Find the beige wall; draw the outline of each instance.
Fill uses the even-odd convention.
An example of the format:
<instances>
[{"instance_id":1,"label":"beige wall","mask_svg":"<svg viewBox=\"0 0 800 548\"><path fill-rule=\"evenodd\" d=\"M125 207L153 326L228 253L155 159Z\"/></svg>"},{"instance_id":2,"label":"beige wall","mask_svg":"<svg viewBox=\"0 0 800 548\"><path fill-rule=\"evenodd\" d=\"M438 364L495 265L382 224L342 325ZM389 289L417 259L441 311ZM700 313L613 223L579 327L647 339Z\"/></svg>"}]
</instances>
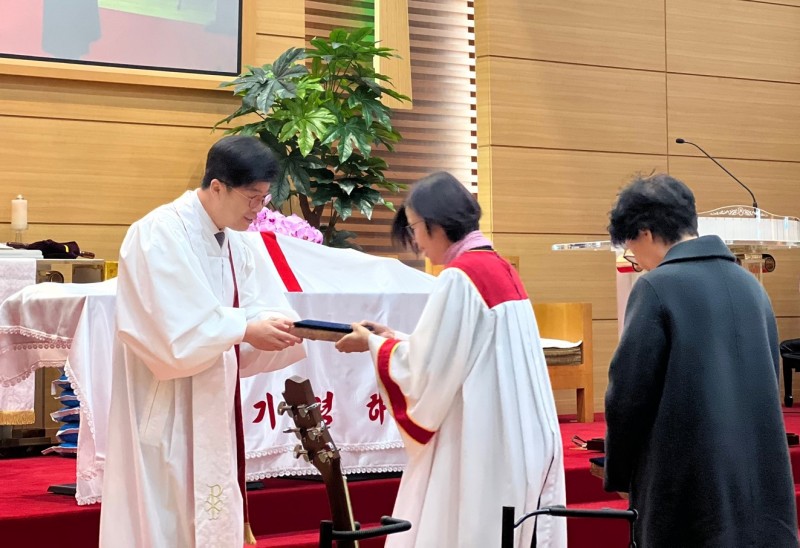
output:
<instances>
[{"instance_id":1,"label":"beige wall","mask_svg":"<svg viewBox=\"0 0 800 548\"><path fill-rule=\"evenodd\" d=\"M594 314L596 408L602 409L609 360L617 340L614 264L611 253L549 251L552 243L606 239L607 213L618 190L635 172L668 171L693 187L700 211L731 204L750 204L747 193L710 161L688 146L673 143L678 136L700 144L754 190L761 208L777 214L800 216L800 7L734 0L643 0L638 2L575 0L475 0L479 159L479 196L488 214L484 224L502 253L520 256L522 277L535 301L592 301ZM776 252L778 268L764 282L774 303L782 338L800 337L800 250ZM574 411L574 394L556 394L561 412Z\"/></svg>"},{"instance_id":2,"label":"beige wall","mask_svg":"<svg viewBox=\"0 0 800 548\"><path fill-rule=\"evenodd\" d=\"M70 79L70 74L54 69L51 77L20 76L27 71L0 66L0 162L2 177L0 196L0 241L10 240L10 199L20 193L28 199L30 228L24 236L27 242L48 238L63 241L76 240L83 249L95 252L99 258L115 259L128 225L150 210L199 184L208 147L223 135L209 129L237 107L230 90L196 89L139 84L135 82L161 81L157 78L126 78L127 84ZM250 65L270 62L289 46L303 47L305 40L304 3L270 0L249 0L253 16L247 21Z\"/></svg>"}]
</instances>

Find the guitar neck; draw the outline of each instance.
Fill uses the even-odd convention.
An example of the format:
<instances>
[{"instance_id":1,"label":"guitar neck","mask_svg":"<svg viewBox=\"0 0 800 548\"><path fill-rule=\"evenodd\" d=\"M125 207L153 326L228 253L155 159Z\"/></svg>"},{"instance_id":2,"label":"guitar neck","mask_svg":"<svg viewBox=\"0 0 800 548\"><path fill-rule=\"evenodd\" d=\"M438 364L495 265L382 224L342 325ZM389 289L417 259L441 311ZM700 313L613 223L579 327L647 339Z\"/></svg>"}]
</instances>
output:
<instances>
[{"instance_id":1,"label":"guitar neck","mask_svg":"<svg viewBox=\"0 0 800 548\"><path fill-rule=\"evenodd\" d=\"M340 531L354 531L355 527L347 484L347 480L341 470L339 459L337 457L334 462L335 464L327 474L323 473L323 478L326 486L326 490L331 510L331 515L334 529ZM337 548L358 548L358 541L337 541Z\"/></svg>"}]
</instances>

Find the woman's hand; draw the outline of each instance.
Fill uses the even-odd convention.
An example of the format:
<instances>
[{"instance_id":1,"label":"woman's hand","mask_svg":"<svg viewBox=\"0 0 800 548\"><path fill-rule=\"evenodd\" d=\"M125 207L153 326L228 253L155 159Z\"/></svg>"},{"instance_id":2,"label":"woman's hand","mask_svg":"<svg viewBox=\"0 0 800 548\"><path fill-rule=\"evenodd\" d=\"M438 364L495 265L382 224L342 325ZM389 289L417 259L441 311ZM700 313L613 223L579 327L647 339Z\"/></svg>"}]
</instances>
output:
<instances>
[{"instance_id":1,"label":"woman's hand","mask_svg":"<svg viewBox=\"0 0 800 548\"><path fill-rule=\"evenodd\" d=\"M369 337L372 332L363 325L359 323L352 324L353 332L342 337L335 345L336 349L341 352L347 353L360 352L364 352L369 350Z\"/></svg>"},{"instance_id":2,"label":"woman's hand","mask_svg":"<svg viewBox=\"0 0 800 548\"><path fill-rule=\"evenodd\" d=\"M395 331L388 327L374 322L367 321L363 321L359 323L364 326L371 327L374 334L381 336L385 338L395 338Z\"/></svg>"}]
</instances>

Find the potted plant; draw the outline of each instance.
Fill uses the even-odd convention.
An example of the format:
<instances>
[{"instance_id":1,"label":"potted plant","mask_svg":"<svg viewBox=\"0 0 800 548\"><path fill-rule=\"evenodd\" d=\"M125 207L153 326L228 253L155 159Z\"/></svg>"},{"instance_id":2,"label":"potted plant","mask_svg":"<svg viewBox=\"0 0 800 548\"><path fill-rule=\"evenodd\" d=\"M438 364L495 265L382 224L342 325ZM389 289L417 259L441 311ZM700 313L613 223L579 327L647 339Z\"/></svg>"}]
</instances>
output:
<instances>
[{"instance_id":1,"label":"potted plant","mask_svg":"<svg viewBox=\"0 0 800 548\"><path fill-rule=\"evenodd\" d=\"M279 209L291 196L296 196L302 215L310 225L322 231L325 244L336 247L358 247L352 240L354 232L336 229L337 222L348 219L356 210L370 219L375 205L383 205L394 212L394 205L383 198L378 189L397 191L403 186L385 179L387 163L373 152L381 144L391 151L401 137L391 124L391 109L381 103L381 96L385 95L407 102L407 97L388 87L388 78L375 70L373 62L376 57L394 57L393 49L378 46L372 38L373 28L366 27L351 31L335 28L326 39L316 38L310 41L311 48L291 48L279 56L273 64L249 68L235 80L223 83L221 87L233 87L234 95L241 98L241 104L236 111L215 125L226 124L245 116L247 123L230 128L226 132L257 136L273 150L280 162L280 173L271 187L272 204Z\"/></svg>"}]
</instances>

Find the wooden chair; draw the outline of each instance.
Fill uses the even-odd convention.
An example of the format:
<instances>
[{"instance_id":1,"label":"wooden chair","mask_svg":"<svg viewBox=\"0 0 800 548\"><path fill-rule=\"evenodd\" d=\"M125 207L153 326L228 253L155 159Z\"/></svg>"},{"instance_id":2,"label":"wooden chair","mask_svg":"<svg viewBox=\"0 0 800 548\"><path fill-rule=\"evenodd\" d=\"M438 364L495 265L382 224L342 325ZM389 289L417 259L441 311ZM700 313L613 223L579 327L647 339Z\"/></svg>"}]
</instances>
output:
<instances>
[{"instance_id":1,"label":"wooden chair","mask_svg":"<svg viewBox=\"0 0 800 548\"><path fill-rule=\"evenodd\" d=\"M553 390L576 389L578 422L594 422L593 391L593 355L591 303L540 303L533 306L541 337L571 341L583 340L581 364L573 365L548 365L548 370Z\"/></svg>"}]
</instances>

